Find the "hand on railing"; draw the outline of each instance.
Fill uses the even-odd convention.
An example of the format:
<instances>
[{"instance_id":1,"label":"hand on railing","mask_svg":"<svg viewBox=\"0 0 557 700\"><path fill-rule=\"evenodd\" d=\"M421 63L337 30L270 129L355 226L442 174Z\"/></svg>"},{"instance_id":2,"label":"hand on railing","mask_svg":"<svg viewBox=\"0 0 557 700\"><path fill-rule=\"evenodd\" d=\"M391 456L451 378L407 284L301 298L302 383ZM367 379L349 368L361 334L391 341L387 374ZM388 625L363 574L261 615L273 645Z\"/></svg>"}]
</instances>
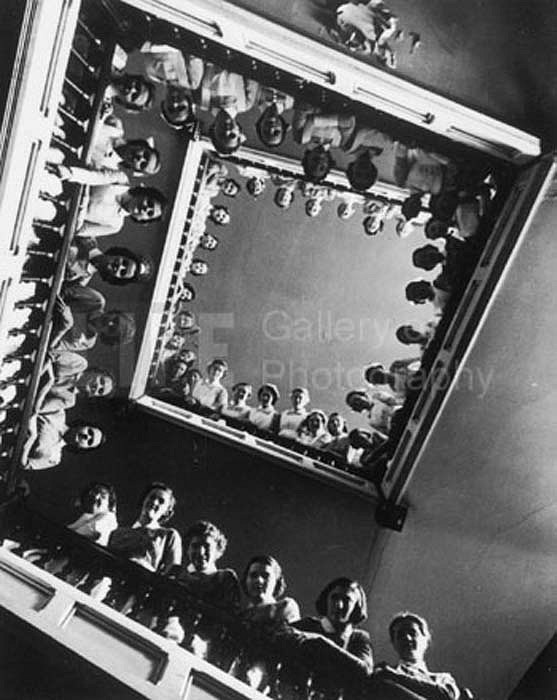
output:
<instances>
[{"instance_id":1,"label":"hand on railing","mask_svg":"<svg viewBox=\"0 0 557 700\"><path fill-rule=\"evenodd\" d=\"M329 700L338 698L341 687L353 689L359 686L351 665L343 662L333 644L324 662L322 653L305 653L299 633L286 625L276 632L248 628L227 611L209 605L195 598L177 582L157 575L24 508L15 521L1 533L16 542L14 551L54 575L148 628L174 641L188 651L279 700Z\"/></svg>"}]
</instances>

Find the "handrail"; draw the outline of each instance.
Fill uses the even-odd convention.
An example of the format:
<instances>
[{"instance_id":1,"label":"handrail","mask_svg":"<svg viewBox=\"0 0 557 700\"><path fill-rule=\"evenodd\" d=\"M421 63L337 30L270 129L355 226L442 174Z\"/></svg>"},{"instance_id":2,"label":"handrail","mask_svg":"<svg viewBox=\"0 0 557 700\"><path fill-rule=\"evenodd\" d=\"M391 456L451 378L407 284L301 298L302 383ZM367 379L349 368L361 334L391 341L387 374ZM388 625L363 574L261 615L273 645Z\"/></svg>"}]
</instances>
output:
<instances>
[{"instance_id":1,"label":"handrail","mask_svg":"<svg viewBox=\"0 0 557 700\"><path fill-rule=\"evenodd\" d=\"M347 692L355 697L365 688L366 673L333 646L323 657L312 651L305 635L286 626L278 632L247 624L241 615L211 605L195 597L174 580L159 576L71 531L31 508L24 499L15 499L0 508L3 521L0 525L0 538L11 552L46 568L56 569L52 562L59 563L55 576L88 594L104 576L111 579L110 591L104 602L114 610L152 629L155 620L159 627L171 616L178 617L185 631L185 639L180 645L191 652L194 648L192 642L194 635L200 635L209 642L208 662L238 678L247 679L249 669L263 663L268 673L267 685L272 696L280 699L287 685L296 698L306 698L310 689L325 693L327 698L338 698Z\"/></svg>"},{"instance_id":2,"label":"handrail","mask_svg":"<svg viewBox=\"0 0 557 700\"><path fill-rule=\"evenodd\" d=\"M20 466L20 460L26 439L26 429L34 410L42 371L48 350L52 331L54 308L64 280L65 264L78 220L80 205L85 187L78 185L74 185L74 190L65 227L64 235L58 256L58 264L54 274L50 296L48 300L33 369L29 383L29 387L24 406L18 435L12 459L6 478L8 491L13 490L17 482ZM92 148L92 138L96 125L95 116L98 112L104 95L104 89L110 78L112 56L116 41L107 39L107 51L103 65L99 73L98 88L91 109L91 115L85 136L82 160L86 162Z\"/></svg>"}]
</instances>

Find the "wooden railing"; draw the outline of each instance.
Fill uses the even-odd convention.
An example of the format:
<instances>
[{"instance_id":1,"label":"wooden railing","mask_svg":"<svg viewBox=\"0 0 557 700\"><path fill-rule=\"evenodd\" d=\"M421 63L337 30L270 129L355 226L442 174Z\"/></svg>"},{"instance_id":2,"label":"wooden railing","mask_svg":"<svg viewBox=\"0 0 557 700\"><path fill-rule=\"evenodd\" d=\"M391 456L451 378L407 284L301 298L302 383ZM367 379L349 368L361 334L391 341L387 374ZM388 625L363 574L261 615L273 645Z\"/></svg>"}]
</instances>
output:
<instances>
[{"instance_id":1,"label":"wooden railing","mask_svg":"<svg viewBox=\"0 0 557 700\"><path fill-rule=\"evenodd\" d=\"M272 697L297 699L357 697L366 691L366 677L356 664L347 663L346 655L332 651L326 657L316 653L303 635L286 626L273 632L245 623L241 615L209 605L191 595L176 581L155 574L70 531L28 507L23 499L15 499L2 510L0 561L0 604L31 622L104 669L122 679L122 662L127 670L123 678L133 686L139 681L159 687L168 667L178 662L170 657L184 658L183 667L201 669L234 690L243 688L242 693L262 691ZM185 632L180 645L160 635L170 618L177 619ZM57 610L56 615L46 614L51 606ZM87 634L88 642L81 645L81 635ZM43 627L43 617L50 621Z\"/></svg>"},{"instance_id":2,"label":"wooden railing","mask_svg":"<svg viewBox=\"0 0 557 700\"><path fill-rule=\"evenodd\" d=\"M19 459L26 436L26 427L33 411L51 334L55 301L62 285L67 253L75 230L82 187L67 188L64 202L51 201L57 212L53 220L43 220L37 212L37 191L46 156L40 144L32 152L25 180L26 199L19 207L11 237L9 253L13 253L19 263L8 270L9 274L0 287L0 337L5 334L9 339L0 349L0 360L7 363L6 377L0 384L7 397L0 405L3 412L0 422L0 468L11 488L15 484ZM49 75L60 75L48 79L52 85L52 98L57 100L56 116L64 121L64 132L54 129L50 138L50 145L64 152L68 162L82 163L86 162L99 104L102 98L105 84L110 79L110 63L115 42L109 31L109 20L100 7L89 1L83 3L78 17L66 18L65 34L74 35L70 45L63 52L55 41ZM53 88L61 82L61 93ZM20 318L26 318L25 325L20 325ZM28 226L29 214L33 220ZM43 111L49 112L46 103Z\"/></svg>"}]
</instances>

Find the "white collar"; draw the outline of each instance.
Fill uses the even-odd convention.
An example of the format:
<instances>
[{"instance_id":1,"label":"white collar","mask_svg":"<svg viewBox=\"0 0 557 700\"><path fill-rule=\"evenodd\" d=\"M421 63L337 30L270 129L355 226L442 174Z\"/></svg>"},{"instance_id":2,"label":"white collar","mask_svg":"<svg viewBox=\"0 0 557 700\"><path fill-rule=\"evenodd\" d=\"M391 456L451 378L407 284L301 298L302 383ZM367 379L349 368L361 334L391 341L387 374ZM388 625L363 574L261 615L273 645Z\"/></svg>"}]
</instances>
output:
<instances>
[{"instance_id":1,"label":"white collar","mask_svg":"<svg viewBox=\"0 0 557 700\"><path fill-rule=\"evenodd\" d=\"M425 661L417 663L406 662L400 661L397 668L405 669L414 670L424 674L428 674L430 673Z\"/></svg>"}]
</instances>

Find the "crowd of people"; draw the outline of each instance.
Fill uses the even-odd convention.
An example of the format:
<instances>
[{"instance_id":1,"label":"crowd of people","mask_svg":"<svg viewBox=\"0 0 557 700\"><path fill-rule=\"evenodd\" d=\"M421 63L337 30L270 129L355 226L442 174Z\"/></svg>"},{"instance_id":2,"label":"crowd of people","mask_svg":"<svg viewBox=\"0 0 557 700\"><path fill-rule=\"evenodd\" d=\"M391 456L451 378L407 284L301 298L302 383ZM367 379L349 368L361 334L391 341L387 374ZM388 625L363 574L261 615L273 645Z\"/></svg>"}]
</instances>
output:
<instances>
[{"instance_id":1,"label":"crowd of people","mask_svg":"<svg viewBox=\"0 0 557 700\"><path fill-rule=\"evenodd\" d=\"M128 218L141 225L161 219L167 200L156 188L143 185L142 180L159 172L162 160L152 137L128 139L121 119L115 115L114 105L120 105L127 110L136 108L126 97L136 88L124 79L114 82L108 88L95 124L85 165L64 144L72 141L73 120L62 116L74 108L72 92L66 89L62 96L55 132L41 184L40 199L34 222L34 232L39 242L52 236L67 214L73 191L66 183L77 183L84 186L78 211L76 227L66 256L62 287L56 301L46 362L42 368L38 391L21 458L21 465L27 469L42 469L59 465L64 449L79 451L95 449L104 444L105 436L100 426L78 419L67 421L67 412L77 406L78 399L107 398L117 389L115 376L107 369L89 366L87 355L100 342L112 347L131 343L136 333L136 322L132 312L108 308L107 297L93 286L96 279L117 287L149 281L153 274L153 260L124 246L113 245L106 247L99 242L102 237L119 233ZM137 178L142 184L135 185L131 178Z\"/></svg>"},{"instance_id":2,"label":"crowd of people","mask_svg":"<svg viewBox=\"0 0 557 700\"><path fill-rule=\"evenodd\" d=\"M306 148L302 161L304 177L286 177L239 165L249 195L260 198L269 180L275 187L274 203L287 210L300 190L308 217L318 216L325 201L342 196L336 212L340 220L349 220L357 208L357 197L362 197L363 229L369 236L378 235L389 218L396 217L396 232L404 237L423 224L428 243L414 250L413 264L421 270L441 269L435 280L417 279L406 284L406 299L413 304L432 303L434 319L423 331L406 324L395 331L400 343L426 349L441 314L454 289L459 289L469 270L464 258L474 259L478 249L477 232L495 190L489 178L448 158L396 139L350 111L331 112L185 51L174 44L166 23L154 23L160 31L128 54L119 46L113 56L113 73L101 101L86 160L54 144L50 149L34 228L39 237L52 229L66 212L72 190L67 183L79 183L84 189L75 232L65 264L64 282L56 306L48 356L22 459L24 468L39 469L58 465L64 449L95 449L105 441L100 427L67 420L66 412L75 407L78 397L108 397L116 390L116 379L108 370L88 366L87 354L100 342L113 346L131 343L137 330L133 314L108 306L105 295L93 287L95 279L117 286L146 283L153 275L153 261L125 246L103 246L101 237L118 234L128 219L141 226L162 218L167 199L157 188L144 185L145 180L161 171L162 159L152 135L129 139L121 115L134 117L154 108L157 89L164 91L159 113L164 127L195 133L202 118L212 120L206 129L217 152L225 157L235 152L246 139L238 117L252 110L257 113L256 135L266 149L279 148L289 132L294 142ZM206 375L198 369L197 334L201 331L187 305L196 297L195 278L209 274L208 254L217 249L220 240L212 229L203 231L180 289L180 306L175 310L171 337L166 340L159 387L170 399L312 455L359 466L363 436L350 437L346 419L338 412L328 415L312 407L306 387L291 388L289 408L278 410L279 390L268 383L256 389L244 381L233 385L230 396L221 381L226 372L226 364L216 360L208 364ZM407 394L408 383L420 375L419 358L412 365L376 366L370 390L349 392L348 407L366 415L371 431L365 436L375 448L388 439L393 421ZM388 149L394 154L392 180L411 195L397 205L374 197L371 189L379 175L374 159ZM235 197L242 187L217 160L209 170L206 186L225 197ZM55 129L59 144L72 140L73 121L65 116L75 111L75 94L65 88ZM345 169L352 192L338 193L325 182L334 162L335 151L354 158ZM220 227L230 223L230 209L222 203L209 203L204 221ZM376 0L368 4L386 28L396 19ZM127 73L129 64L140 73ZM249 404L254 392L258 403Z\"/></svg>"},{"instance_id":3,"label":"crowd of people","mask_svg":"<svg viewBox=\"0 0 557 700\"><path fill-rule=\"evenodd\" d=\"M175 492L166 484L157 481L148 485L141 498L137 518L131 525L120 525L117 516L117 500L114 488L109 483L93 482L78 496L79 514L68 528L157 575L172 580L194 600L235 618L251 637L278 642L287 655L299 658L309 668L318 663L320 679L338 683L340 673L346 688L347 679L369 684L370 695L389 700L457 700L470 694L461 690L450 674L430 672L424 657L432 637L426 619L412 612L400 612L390 622L388 633L397 657L396 665L375 662L370 634L359 626L369 617L366 593L358 581L341 575L326 584L320 592L315 603L316 616L303 616L296 599L285 596L287 585L282 567L273 556L266 554L250 557L240 577L232 568L220 568L219 563L226 550L227 538L217 525L203 520L193 523L182 533L169 525L176 507ZM218 642L209 628L199 624L194 630L185 629L178 612L164 613L153 605L142 605L135 619L208 661L214 661ZM87 588L96 600L111 603L112 579L87 572L64 554L30 549L24 556L75 585L83 586L88 576L94 577ZM232 654L226 670L264 693L270 693L271 669L260 646L246 654ZM119 609L125 613L133 609L135 594L131 592L128 599L119 603Z\"/></svg>"},{"instance_id":4,"label":"crowd of people","mask_svg":"<svg viewBox=\"0 0 557 700\"><path fill-rule=\"evenodd\" d=\"M352 411L365 414L370 430L354 429L350 430L345 416L336 411L328 415L319 408L310 407L311 398L307 387L294 387L289 394L289 406L280 408L280 390L275 384L265 383L258 387L254 398L254 388L249 382L236 382L229 390L223 382L228 371L228 365L225 360L217 358L210 361L204 374L196 367L198 357L188 344L199 330L192 312L180 312L186 319L187 329L182 337L183 345L175 344L176 330L171 338L171 353L162 363L157 382L152 388L159 398L233 427L321 461L366 474L361 468L369 462L370 453L384 444L388 439L392 423L403 404L408 390L417 388L422 380L419 358L395 361L388 370L379 363L364 368L363 376L369 389L350 391L345 400Z\"/></svg>"},{"instance_id":5,"label":"crowd of people","mask_svg":"<svg viewBox=\"0 0 557 700\"><path fill-rule=\"evenodd\" d=\"M306 387L292 387L289 397L292 407L281 411L278 406L281 397L277 386L266 384L256 389L248 382L236 382L229 390L221 383L228 370L226 362L218 359L211 361L204 372L199 366L198 350L201 329L188 305L197 295L192 283L182 284L181 300L175 309L166 338L154 387L165 400L188 408L324 461L359 468L369 463L370 457L389 439L393 423L402 423L405 414L402 409L409 395L415 396L424 383L426 370L422 367L421 356L427 349L454 290L460 290L481 247L477 234L481 218L493 195L488 182L474 195L466 196L450 192L428 197L428 206L431 216L425 224L425 239L436 243L427 243L413 250L412 259L413 266L428 273L438 268L440 274L431 282L421 278L406 285L406 299L413 304L432 303L431 319L422 329L410 324L399 325L394 334L401 345L416 348L412 357L395 360L387 366L377 362L363 369L365 388L351 390L345 398L350 409L365 416L370 430L349 430L346 418L338 412L327 415L317 408L309 409L310 397ZM242 185L230 177L228 168L215 164L211 176L211 186L226 197L235 197ZM405 221L414 222L424 211L424 194L412 193L398 208ZM382 227L376 223L389 205L371 200L366 205L379 216L372 223L375 233ZM214 250L220 241L211 231L200 238L200 246L207 251ZM194 276L207 274L209 267L204 260L194 258L190 266ZM315 187L312 183L302 182L302 186Z\"/></svg>"},{"instance_id":6,"label":"crowd of people","mask_svg":"<svg viewBox=\"0 0 557 700\"><path fill-rule=\"evenodd\" d=\"M172 128L192 130L201 121L217 152L225 156L234 153L247 138L239 118L248 113L257 114L255 132L260 144L271 150L280 147L289 133L294 143L307 147L302 160L305 176L314 183L324 180L335 163L334 151L355 157L345 170L352 189L361 192L369 190L378 178L374 158L387 150L396 149L396 162L392 176L401 187L436 195L442 190L457 184L456 167L448 158L397 140L377 127L369 118L363 120L348 108L341 112L332 112L223 67L188 52L182 47L173 45L170 31L161 23L151 40L145 41L132 54L134 67L143 71L139 74L126 73L129 57L123 50L114 65L117 70L108 89L102 121L115 149L125 150L125 141L119 124L111 117L111 102L138 112L153 109L156 85L164 85L164 95L160 109L161 119ZM249 181L248 189L253 196L259 196L265 183L256 176ZM372 0L373 11L395 19L379 0ZM290 196L282 191L279 206L286 206ZM148 167L152 169L161 165L151 157ZM363 5L349 4L344 8L362 9Z\"/></svg>"},{"instance_id":7,"label":"crowd of people","mask_svg":"<svg viewBox=\"0 0 557 700\"><path fill-rule=\"evenodd\" d=\"M68 182L86 187L65 267L63 287L57 300L49 350L21 462L26 469L43 469L59 465L64 449L78 451L100 448L106 437L100 426L66 417L82 400L108 398L116 392L116 378L106 369L89 366L87 354L99 341L110 346L132 343L136 330L133 314L108 307L106 296L91 285L96 278L117 286L146 283L153 275L153 261L128 248L98 243L103 236L118 234L128 219L142 225L162 219L168 201L158 189L143 185L143 179L158 173L163 163L152 136L128 140L118 109L138 114L154 108L156 86L165 86L159 117L168 128L195 131L200 113L213 116L208 133L218 154L232 155L246 139L237 116L257 110L256 134L264 148L277 149L290 132L294 142L307 148L302 160L304 178L249 175L245 188L254 199L261 196L269 179L275 187L274 203L283 210L290 207L298 191L305 200L306 216L316 217L332 194L324 182L335 164L334 151L354 158L345 171L352 190L365 195L363 228L367 235L378 235L388 219L396 215L398 235L408 235L418 218L428 211L423 233L430 242L414 250L413 266L426 271L441 270L434 282L421 279L408 282L405 298L413 304L431 303L436 317L422 330L406 324L396 329L396 339L405 346L417 346L421 355L394 361L388 368L378 362L364 368L365 389L350 391L345 400L350 410L365 414L370 430L350 430L345 415L313 408L307 387L292 387L288 406L280 406L280 389L268 382L256 388L246 381L226 387L227 362L212 358L203 373L197 366L199 326L187 304L195 298L194 284L184 282L157 381L162 398L320 460L361 468L385 446L409 394L421 389L424 378L421 360L453 291L460 288L478 249L476 234L493 194L492 182L482 176L466 177L450 159L398 140L350 113L331 113L165 43L146 42L140 47L143 75L126 73L126 55L107 88L86 165L56 147L50 150L35 227L38 233L58 223L68 201ZM370 635L358 626L367 619L367 599L361 584L347 577L335 578L324 587L316 601L317 616L302 616L296 599L285 596L286 582L280 563L269 554L250 558L240 578L232 568L218 568L228 542L223 532L213 523L199 520L181 533L169 525L177 503L172 489L163 483L151 483L143 495L137 519L125 527L118 522L116 493L110 484L90 484L80 496L81 512L68 528L153 573L172 580L197 599L238 617L246 628L288 640L303 659L330 658L391 700L440 700L465 696L450 674L430 672L424 659L432 634L422 616L404 611L394 617L387 631L398 658L395 666L375 663ZM391 66L395 63L389 40L401 38L397 21L380 0L364 5L342 5L337 12L340 39L353 49L371 52ZM178 615L162 617L146 610L147 625L210 661L212 640L197 632L189 637ZM393 180L412 194L398 207L367 195L379 177L374 160L388 148L395 153ZM262 659L253 658L234 665L232 672L264 692L269 692L269 674ZM75 583L82 582L83 572L71 572L71 560L53 557L41 562L50 573L73 573ZM222 171L214 176L218 191L228 198L236 196L242 185ZM226 226L231 219L228 207L214 204L207 215L215 226ZM374 12L368 35L350 17L354 7ZM97 600L110 600L113 581L105 576L90 589ZM346 193L336 209L340 221L354 215L357 200ZM216 250L220 239L209 230L200 238L199 247L204 253ZM194 278L209 273L208 261L196 256L187 269ZM60 116L55 127L61 140L71 139L71 124ZM63 105L71 111L71 96L65 95Z\"/></svg>"}]
</instances>

